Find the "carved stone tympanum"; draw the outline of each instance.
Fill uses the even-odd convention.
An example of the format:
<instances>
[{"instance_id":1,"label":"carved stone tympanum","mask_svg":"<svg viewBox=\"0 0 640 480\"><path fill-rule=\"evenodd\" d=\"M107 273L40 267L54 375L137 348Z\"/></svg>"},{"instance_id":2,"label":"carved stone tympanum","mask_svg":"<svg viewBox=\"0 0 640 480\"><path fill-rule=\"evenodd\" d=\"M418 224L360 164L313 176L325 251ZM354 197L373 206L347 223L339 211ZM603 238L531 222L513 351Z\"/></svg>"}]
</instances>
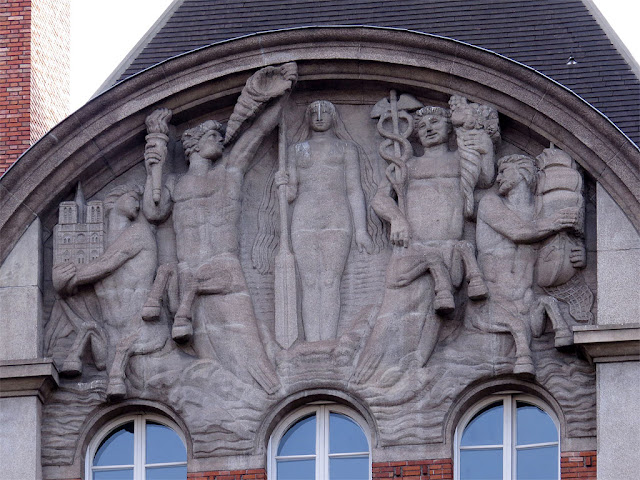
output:
<instances>
[{"instance_id":1,"label":"carved stone tympanum","mask_svg":"<svg viewBox=\"0 0 640 480\"><path fill-rule=\"evenodd\" d=\"M442 422L468 387L499 377L528 379L548 390L562 408L568 436L593 435L593 368L571 351L573 324L592 320L593 296L589 286L594 270L586 263L584 181L575 161L559 149L536 144L525 152L507 126L501 131L497 109L455 94L447 100L442 94L385 92L378 87L365 94L334 90L295 89L297 64L262 67L249 77L233 109L211 111L192 119L161 105L147 113L145 146L138 165L84 201L80 187L74 200L61 203L53 240L52 303L44 344L65 378L47 403L43 437L44 462L53 465L69 462L85 417L108 402L141 400L165 405L183 419L193 442L193 457L256 453L255 436L279 401L317 389L358 397L376 419L379 447L443 442Z\"/></svg>"}]
</instances>

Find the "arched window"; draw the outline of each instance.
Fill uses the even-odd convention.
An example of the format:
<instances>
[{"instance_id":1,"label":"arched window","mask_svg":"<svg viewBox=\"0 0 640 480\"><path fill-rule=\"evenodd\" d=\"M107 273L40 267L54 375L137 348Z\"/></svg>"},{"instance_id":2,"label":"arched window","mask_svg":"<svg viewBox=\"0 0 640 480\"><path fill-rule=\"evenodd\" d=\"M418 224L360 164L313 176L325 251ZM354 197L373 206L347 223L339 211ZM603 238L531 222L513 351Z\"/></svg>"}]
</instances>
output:
<instances>
[{"instance_id":1,"label":"arched window","mask_svg":"<svg viewBox=\"0 0 640 480\"><path fill-rule=\"evenodd\" d=\"M336 404L317 404L300 409L287 416L274 431L269 444L269 480L369 480L371 476L370 437L367 425L360 415L349 409Z\"/></svg>"},{"instance_id":2,"label":"arched window","mask_svg":"<svg viewBox=\"0 0 640 480\"><path fill-rule=\"evenodd\" d=\"M495 395L479 403L464 416L456 431L456 451L455 462L456 480L558 480L560 476L560 454L558 421L549 408L534 397L523 395Z\"/></svg>"},{"instance_id":3,"label":"arched window","mask_svg":"<svg viewBox=\"0 0 640 480\"><path fill-rule=\"evenodd\" d=\"M103 427L90 443L87 453L86 479L97 480L178 480L187 478L187 458L184 440L177 425L163 417L155 415L131 415L116 420Z\"/></svg>"}]
</instances>

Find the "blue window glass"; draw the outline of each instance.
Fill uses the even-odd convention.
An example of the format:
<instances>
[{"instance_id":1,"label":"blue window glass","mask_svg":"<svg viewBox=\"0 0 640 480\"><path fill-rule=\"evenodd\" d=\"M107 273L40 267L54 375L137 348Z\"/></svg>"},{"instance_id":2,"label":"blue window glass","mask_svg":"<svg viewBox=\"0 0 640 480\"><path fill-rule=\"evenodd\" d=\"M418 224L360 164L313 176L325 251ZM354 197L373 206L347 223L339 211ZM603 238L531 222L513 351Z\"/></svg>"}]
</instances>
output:
<instances>
[{"instance_id":1,"label":"blue window glass","mask_svg":"<svg viewBox=\"0 0 640 480\"><path fill-rule=\"evenodd\" d=\"M94 466L101 466L134 465L134 422L129 422L114 431L103 441L94 457Z\"/></svg>"},{"instance_id":2,"label":"blue window glass","mask_svg":"<svg viewBox=\"0 0 640 480\"><path fill-rule=\"evenodd\" d=\"M558 441L558 434L557 429L552 419L542 410L536 406L517 401L517 419L516 423L517 429L517 445L525 445L552 442Z\"/></svg>"},{"instance_id":3,"label":"blue window glass","mask_svg":"<svg viewBox=\"0 0 640 480\"><path fill-rule=\"evenodd\" d=\"M90 452L96 452L88 455L87 468L87 478L94 480L187 480L187 454L185 444L177 432L172 428L154 420L152 416L136 415L128 417L127 421L111 431L100 441L97 447L90 447Z\"/></svg>"},{"instance_id":4,"label":"blue window glass","mask_svg":"<svg viewBox=\"0 0 640 480\"><path fill-rule=\"evenodd\" d=\"M93 480L133 480L134 471L132 467L131 469L121 469L113 470L95 471L93 474Z\"/></svg>"},{"instance_id":5,"label":"blue window glass","mask_svg":"<svg viewBox=\"0 0 640 480\"><path fill-rule=\"evenodd\" d=\"M289 428L280 442L277 455L280 456L303 455L315 454L316 444L316 416L312 415L299 421Z\"/></svg>"},{"instance_id":6,"label":"blue window glass","mask_svg":"<svg viewBox=\"0 0 640 480\"><path fill-rule=\"evenodd\" d=\"M329 478L332 480L368 480L369 472L369 459L368 455L363 457L349 457L345 458L335 457L329 459Z\"/></svg>"},{"instance_id":7,"label":"blue window glass","mask_svg":"<svg viewBox=\"0 0 640 480\"><path fill-rule=\"evenodd\" d=\"M330 413L329 438L329 453L368 452L369 448L367 440L361 427L354 421L345 415L337 413Z\"/></svg>"},{"instance_id":8,"label":"blue window glass","mask_svg":"<svg viewBox=\"0 0 640 480\"><path fill-rule=\"evenodd\" d=\"M541 447L522 449L517 451L517 480L557 480L558 476L558 446Z\"/></svg>"},{"instance_id":9,"label":"blue window glass","mask_svg":"<svg viewBox=\"0 0 640 480\"><path fill-rule=\"evenodd\" d=\"M315 459L307 459L305 460L288 460L284 461L282 460L278 461L277 470L278 468L278 480L315 480Z\"/></svg>"},{"instance_id":10,"label":"blue window glass","mask_svg":"<svg viewBox=\"0 0 640 480\"><path fill-rule=\"evenodd\" d=\"M542 408L536 405L537 400L521 395L501 395L497 401L488 404L475 413L457 434L459 443L456 462L457 480L559 480L559 435L557 426L552 417Z\"/></svg>"},{"instance_id":11,"label":"blue window glass","mask_svg":"<svg viewBox=\"0 0 640 480\"><path fill-rule=\"evenodd\" d=\"M270 468L275 469L275 479L280 480L369 480L371 465L370 461L369 442L361 424L356 421L357 415L351 417L343 407L326 404L305 407L292 424L286 423L280 427L282 434L276 430L273 440L276 454L270 459Z\"/></svg>"},{"instance_id":12,"label":"blue window glass","mask_svg":"<svg viewBox=\"0 0 640 480\"><path fill-rule=\"evenodd\" d=\"M465 429L461 442L461 446L494 445L502 445L503 439L503 420L504 408L502 404L492 404L479 412L468 425Z\"/></svg>"},{"instance_id":13,"label":"blue window glass","mask_svg":"<svg viewBox=\"0 0 640 480\"><path fill-rule=\"evenodd\" d=\"M503 453L502 449L483 449L479 450L461 450L461 461L460 480L503 480Z\"/></svg>"},{"instance_id":14,"label":"blue window glass","mask_svg":"<svg viewBox=\"0 0 640 480\"><path fill-rule=\"evenodd\" d=\"M146 464L160 463L181 462L186 461L186 449L182 441L175 431L168 427L155 422L146 422Z\"/></svg>"}]
</instances>

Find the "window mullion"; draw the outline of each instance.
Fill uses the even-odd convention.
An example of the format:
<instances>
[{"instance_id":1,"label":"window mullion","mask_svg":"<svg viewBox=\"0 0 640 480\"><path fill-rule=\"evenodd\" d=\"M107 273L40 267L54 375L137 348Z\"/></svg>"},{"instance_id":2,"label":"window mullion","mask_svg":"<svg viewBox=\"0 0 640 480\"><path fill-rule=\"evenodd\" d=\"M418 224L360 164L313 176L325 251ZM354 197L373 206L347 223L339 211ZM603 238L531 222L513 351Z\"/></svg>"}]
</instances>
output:
<instances>
[{"instance_id":1,"label":"window mullion","mask_svg":"<svg viewBox=\"0 0 640 480\"><path fill-rule=\"evenodd\" d=\"M320 478L323 480L328 480L330 476L329 469L329 428L330 412L328 406L324 405L323 408L323 433L324 437L323 446L323 450L321 458L321 462L323 463L323 476Z\"/></svg>"},{"instance_id":2,"label":"window mullion","mask_svg":"<svg viewBox=\"0 0 640 480\"><path fill-rule=\"evenodd\" d=\"M137 416L134 422L134 480L141 480L145 479L145 471L144 467L145 459L145 440L146 434L145 421L143 416Z\"/></svg>"},{"instance_id":3,"label":"window mullion","mask_svg":"<svg viewBox=\"0 0 640 480\"><path fill-rule=\"evenodd\" d=\"M316 430L316 480L322 480L327 478L326 475L327 468L326 464L325 425L325 418L326 406L322 405L318 408L316 415L316 421L317 425Z\"/></svg>"},{"instance_id":4,"label":"window mullion","mask_svg":"<svg viewBox=\"0 0 640 480\"><path fill-rule=\"evenodd\" d=\"M515 478L512 459L514 450L513 445L513 421L512 423L513 415L512 402L511 397L503 397L503 407L504 411L503 416L503 445L502 449L503 453L503 480L511 480Z\"/></svg>"}]
</instances>

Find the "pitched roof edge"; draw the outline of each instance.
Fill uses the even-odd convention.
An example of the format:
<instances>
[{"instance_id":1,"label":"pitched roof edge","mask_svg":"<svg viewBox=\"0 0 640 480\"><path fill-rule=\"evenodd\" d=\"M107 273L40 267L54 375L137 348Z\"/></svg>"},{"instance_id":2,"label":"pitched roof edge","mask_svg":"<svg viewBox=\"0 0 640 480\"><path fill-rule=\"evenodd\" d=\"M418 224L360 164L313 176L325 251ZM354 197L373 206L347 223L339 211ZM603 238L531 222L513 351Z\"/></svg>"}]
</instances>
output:
<instances>
[{"instance_id":1,"label":"pitched roof edge","mask_svg":"<svg viewBox=\"0 0 640 480\"><path fill-rule=\"evenodd\" d=\"M632 55L626 46L597 7L593 0L582 0L583 3L600 26L611 42L613 46L621 55L630 67L635 76L640 79L640 65Z\"/></svg>"},{"instance_id":2,"label":"pitched roof edge","mask_svg":"<svg viewBox=\"0 0 640 480\"><path fill-rule=\"evenodd\" d=\"M146 33L142 37L138 42L119 64L94 93L91 97L91 99L97 96L114 85L131 64L140 54L147 45L164 26L185 0L173 0L170 4Z\"/></svg>"}]
</instances>

